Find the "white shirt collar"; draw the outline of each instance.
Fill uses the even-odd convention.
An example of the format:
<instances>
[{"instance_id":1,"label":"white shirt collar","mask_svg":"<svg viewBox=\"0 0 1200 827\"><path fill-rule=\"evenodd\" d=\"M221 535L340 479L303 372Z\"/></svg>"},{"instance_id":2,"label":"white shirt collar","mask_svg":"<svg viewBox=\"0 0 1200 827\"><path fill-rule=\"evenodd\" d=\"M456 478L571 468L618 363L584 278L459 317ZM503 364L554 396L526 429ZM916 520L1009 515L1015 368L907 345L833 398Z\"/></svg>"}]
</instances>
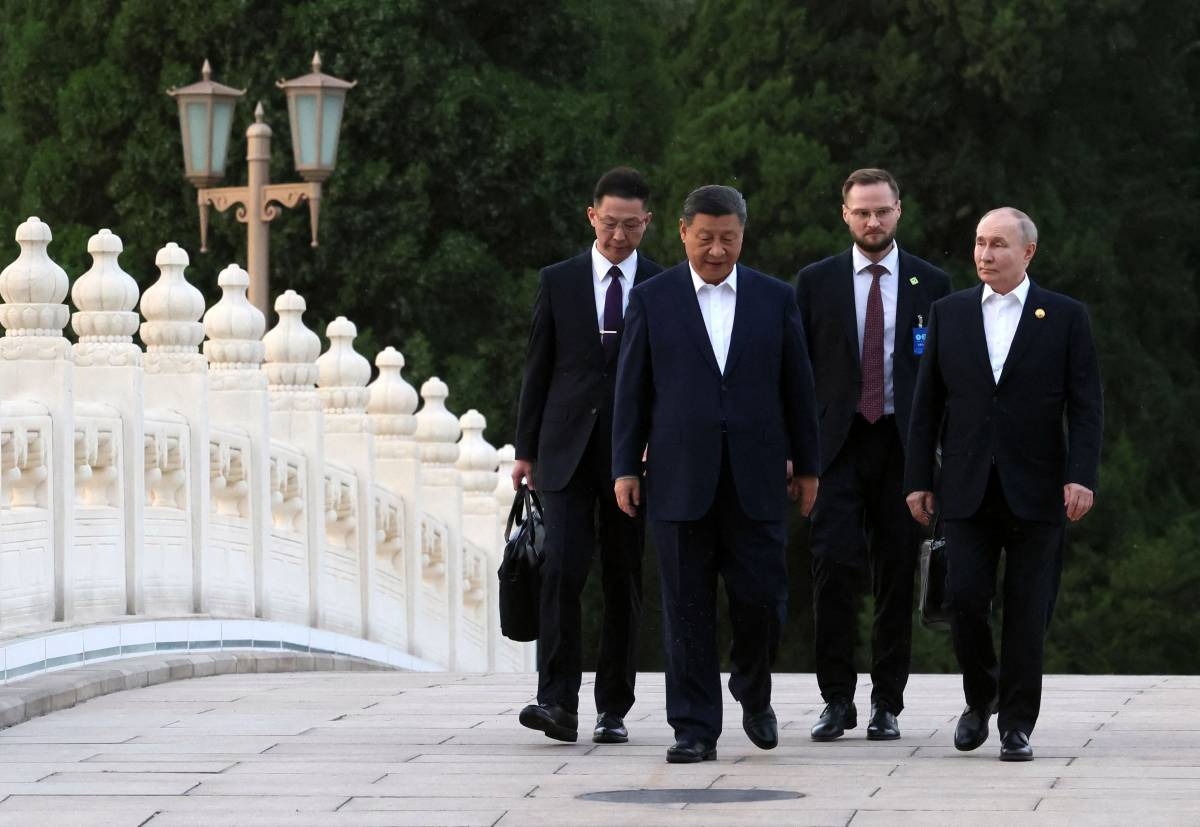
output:
<instances>
[{"instance_id":1,"label":"white shirt collar","mask_svg":"<svg viewBox=\"0 0 1200 827\"><path fill-rule=\"evenodd\" d=\"M713 286L718 287L728 285L732 291L736 294L737 290L737 265L735 263L729 275L718 285ZM694 288L697 293L707 284L697 273L689 261L689 268Z\"/></svg>"},{"instance_id":2,"label":"white shirt collar","mask_svg":"<svg viewBox=\"0 0 1200 827\"><path fill-rule=\"evenodd\" d=\"M898 276L899 265L898 244L893 242L891 249L878 263L886 268L888 275ZM866 267L874 263L859 248L855 243L852 247L852 257L854 273L859 274L863 272Z\"/></svg>"},{"instance_id":3,"label":"white shirt collar","mask_svg":"<svg viewBox=\"0 0 1200 827\"><path fill-rule=\"evenodd\" d=\"M1022 281L1012 290L1004 296L1014 296L1017 300L1018 305L1023 308L1029 291L1030 281L1027 274L1023 274ZM981 299L981 304L986 304L989 299L993 296L1001 296L988 285L984 283Z\"/></svg>"},{"instance_id":4,"label":"white shirt collar","mask_svg":"<svg viewBox=\"0 0 1200 827\"><path fill-rule=\"evenodd\" d=\"M597 283L603 283L613 265L598 249L597 243L593 242L591 249L591 254L593 274ZM625 259L616 265L621 271L623 277L628 281L632 281L636 273L637 265L637 253L636 249Z\"/></svg>"}]
</instances>

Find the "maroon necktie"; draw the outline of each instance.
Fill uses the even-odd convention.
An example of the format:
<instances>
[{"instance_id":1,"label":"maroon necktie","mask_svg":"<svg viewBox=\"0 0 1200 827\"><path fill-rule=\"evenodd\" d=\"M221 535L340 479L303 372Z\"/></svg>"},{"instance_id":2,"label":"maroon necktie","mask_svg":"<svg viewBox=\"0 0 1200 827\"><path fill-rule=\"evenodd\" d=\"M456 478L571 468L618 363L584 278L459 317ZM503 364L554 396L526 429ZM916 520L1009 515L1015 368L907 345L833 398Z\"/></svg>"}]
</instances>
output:
<instances>
[{"instance_id":1,"label":"maroon necktie","mask_svg":"<svg viewBox=\"0 0 1200 827\"><path fill-rule=\"evenodd\" d=\"M883 415L884 395L884 318L880 279L887 271L881 264L871 264L865 268L873 277L867 300L861 360L862 385L858 411L869 423L876 423Z\"/></svg>"},{"instance_id":2,"label":"maroon necktie","mask_svg":"<svg viewBox=\"0 0 1200 827\"><path fill-rule=\"evenodd\" d=\"M603 328L601 332L602 345L606 354L606 358L610 359L615 356L619 348L620 333L623 329L622 299L623 293L621 278L621 270L616 266L612 266L608 272L610 283L606 293L603 318Z\"/></svg>"}]
</instances>

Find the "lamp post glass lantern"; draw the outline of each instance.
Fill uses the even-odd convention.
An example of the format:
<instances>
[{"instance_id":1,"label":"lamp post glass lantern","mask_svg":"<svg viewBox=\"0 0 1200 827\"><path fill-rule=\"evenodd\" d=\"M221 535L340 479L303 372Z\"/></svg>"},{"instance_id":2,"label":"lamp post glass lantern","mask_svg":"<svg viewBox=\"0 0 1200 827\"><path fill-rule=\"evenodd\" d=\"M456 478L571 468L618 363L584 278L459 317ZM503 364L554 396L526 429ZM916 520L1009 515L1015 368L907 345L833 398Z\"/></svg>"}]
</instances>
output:
<instances>
[{"instance_id":1,"label":"lamp post glass lantern","mask_svg":"<svg viewBox=\"0 0 1200 827\"><path fill-rule=\"evenodd\" d=\"M277 86L285 91L287 96L292 136L294 161L297 172L307 181L324 181L334 169L343 110L347 91L355 86L357 82L344 81L321 72L320 53L314 53L311 73L294 79L277 82Z\"/></svg>"},{"instance_id":2,"label":"lamp post glass lantern","mask_svg":"<svg viewBox=\"0 0 1200 827\"><path fill-rule=\"evenodd\" d=\"M213 187L223 179L234 105L245 92L211 81L211 67L206 59L200 82L181 88L173 88L166 92L178 101L186 178L197 187L202 253L206 248L209 206L223 212L236 204L237 221L247 224L247 268L251 281L248 299L267 316L270 300L268 281L269 250L268 239L269 223L285 210L306 202L310 211L311 245L316 248L322 185L334 169L346 93L357 84L320 73L320 54L315 54L312 73L276 84L287 94L292 131L295 168L306 183L270 184L269 173L271 128L265 123L262 102L255 107L255 120L247 130L247 185L238 187Z\"/></svg>"},{"instance_id":3,"label":"lamp post glass lantern","mask_svg":"<svg viewBox=\"0 0 1200 827\"><path fill-rule=\"evenodd\" d=\"M210 186L221 181L224 176L234 105L245 92L210 80L212 72L209 62L205 60L202 67L202 81L180 88L171 88L167 93L177 100L184 155L185 177L197 187Z\"/></svg>"}]
</instances>

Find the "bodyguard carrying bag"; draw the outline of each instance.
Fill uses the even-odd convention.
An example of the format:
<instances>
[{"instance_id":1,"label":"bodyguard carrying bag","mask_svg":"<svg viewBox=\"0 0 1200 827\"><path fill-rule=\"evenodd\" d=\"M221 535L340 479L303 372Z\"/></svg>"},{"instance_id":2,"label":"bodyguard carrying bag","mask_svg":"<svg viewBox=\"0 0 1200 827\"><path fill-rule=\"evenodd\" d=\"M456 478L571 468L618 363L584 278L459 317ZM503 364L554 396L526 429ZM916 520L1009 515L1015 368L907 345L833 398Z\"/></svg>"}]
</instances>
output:
<instances>
[{"instance_id":1,"label":"bodyguard carrying bag","mask_svg":"<svg viewBox=\"0 0 1200 827\"><path fill-rule=\"evenodd\" d=\"M511 640L524 642L537 640L538 634L540 570L543 557L544 525L542 506L539 496L522 481L514 498L505 530L506 544L498 574L499 580L499 609L502 634Z\"/></svg>"},{"instance_id":2,"label":"bodyguard carrying bag","mask_svg":"<svg viewBox=\"0 0 1200 827\"><path fill-rule=\"evenodd\" d=\"M940 518L934 525L933 537L922 542L920 553L920 586L919 615L922 625L930 629L946 630L950 629L950 613L946 606L947 592L946 585L948 570L946 541L942 535Z\"/></svg>"}]
</instances>

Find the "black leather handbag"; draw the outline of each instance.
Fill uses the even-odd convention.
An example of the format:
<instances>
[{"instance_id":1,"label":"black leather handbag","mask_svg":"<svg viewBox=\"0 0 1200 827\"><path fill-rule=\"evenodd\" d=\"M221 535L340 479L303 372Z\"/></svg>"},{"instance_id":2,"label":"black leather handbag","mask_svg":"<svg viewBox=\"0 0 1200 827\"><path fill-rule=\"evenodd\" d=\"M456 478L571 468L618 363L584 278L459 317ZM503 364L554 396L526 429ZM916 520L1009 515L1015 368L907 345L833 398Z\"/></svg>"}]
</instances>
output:
<instances>
[{"instance_id":1,"label":"black leather handbag","mask_svg":"<svg viewBox=\"0 0 1200 827\"><path fill-rule=\"evenodd\" d=\"M499 609L502 634L511 640L525 642L536 640L538 636L540 569L543 560L544 526L542 506L539 496L521 482L510 511L505 532L506 544L499 571Z\"/></svg>"},{"instance_id":2,"label":"black leather handbag","mask_svg":"<svg viewBox=\"0 0 1200 827\"><path fill-rule=\"evenodd\" d=\"M946 630L950 629L950 611L946 608L947 592L946 584L948 571L947 562L947 544L942 534L940 518L934 525L933 537L922 542L920 553L920 586L919 615L922 625L929 629Z\"/></svg>"}]
</instances>

